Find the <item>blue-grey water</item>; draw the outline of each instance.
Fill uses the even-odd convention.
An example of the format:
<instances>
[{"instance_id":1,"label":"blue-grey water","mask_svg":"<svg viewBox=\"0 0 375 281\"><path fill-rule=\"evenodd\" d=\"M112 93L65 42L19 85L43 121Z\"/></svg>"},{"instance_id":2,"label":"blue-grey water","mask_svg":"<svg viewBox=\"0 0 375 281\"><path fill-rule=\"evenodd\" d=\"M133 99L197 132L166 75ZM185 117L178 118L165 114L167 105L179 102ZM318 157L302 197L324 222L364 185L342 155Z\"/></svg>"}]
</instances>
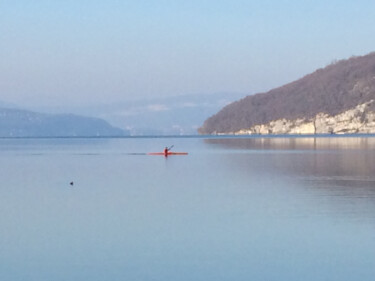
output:
<instances>
[{"instance_id":1,"label":"blue-grey water","mask_svg":"<svg viewBox=\"0 0 375 281\"><path fill-rule=\"evenodd\" d=\"M128 280L132 281L165 280L268 280L315 280L375 280L375 138L371 137L331 138L135 138L111 139L0 139L0 280L54 281L71 280ZM188 156L147 156L146 152L159 151L174 144L173 151L188 151Z\"/></svg>"}]
</instances>

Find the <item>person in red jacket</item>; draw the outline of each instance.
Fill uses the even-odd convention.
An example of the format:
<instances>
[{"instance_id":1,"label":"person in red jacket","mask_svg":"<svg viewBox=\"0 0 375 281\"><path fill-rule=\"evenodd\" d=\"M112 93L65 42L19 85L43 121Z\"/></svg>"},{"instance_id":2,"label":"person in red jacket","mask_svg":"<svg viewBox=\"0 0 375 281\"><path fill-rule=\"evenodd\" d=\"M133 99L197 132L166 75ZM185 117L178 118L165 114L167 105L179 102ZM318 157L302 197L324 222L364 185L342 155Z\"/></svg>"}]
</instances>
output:
<instances>
[{"instance_id":1,"label":"person in red jacket","mask_svg":"<svg viewBox=\"0 0 375 281\"><path fill-rule=\"evenodd\" d=\"M164 152L164 156L167 157L168 156L168 152L170 148L166 147L165 146Z\"/></svg>"},{"instance_id":2,"label":"person in red jacket","mask_svg":"<svg viewBox=\"0 0 375 281\"><path fill-rule=\"evenodd\" d=\"M165 147L164 152L164 156L167 157L169 152L172 148L174 145L170 146L169 148L167 147Z\"/></svg>"}]
</instances>

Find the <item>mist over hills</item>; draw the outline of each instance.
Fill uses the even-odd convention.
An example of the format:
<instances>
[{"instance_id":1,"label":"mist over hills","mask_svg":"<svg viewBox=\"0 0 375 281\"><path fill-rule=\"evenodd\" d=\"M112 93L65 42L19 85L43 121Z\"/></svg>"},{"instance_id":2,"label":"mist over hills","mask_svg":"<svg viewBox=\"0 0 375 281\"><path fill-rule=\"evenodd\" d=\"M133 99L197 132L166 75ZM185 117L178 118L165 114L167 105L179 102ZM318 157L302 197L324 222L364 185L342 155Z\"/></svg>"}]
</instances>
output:
<instances>
[{"instance_id":1,"label":"mist over hills","mask_svg":"<svg viewBox=\"0 0 375 281\"><path fill-rule=\"evenodd\" d=\"M218 111L222 107L242 96L241 94L227 93L204 95L189 95L135 102L121 105L115 110L104 112L99 116L109 121L116 126L122 127L130 131L132 135L194 135L198 133L197 129L207 117Z\"/></svg>"},{"instance_id":2,"label":"mist over hills","mask_svg":"<svg viewBox=\"0 0 375 281\"><path fill-rule=\"evenodd\" d=\"M57 108L49 107L34 107L33 110L49 113L61 113L68 112L81 115L104 119L114 126L130 132L132 136L153 135L194 135L198 134L197 130L207 117L213 114L219 110L224 106L244 96L242 93L217 93L213 94L196 94L175 96L171 97L148 99L144 99L107 104L102 104L86 106L61 106Z\"/></svg>"},{"instance_id":3,"label":"mist over hills","mask_svg":"<svg viewBox=\"0 0 375 281\"><path fill-rule=\"evenodd\" d=\"M0 137L89 137L98 136L102 137L107 136L123 136L128 135L128 132L114 127L109 124L105 121L97 118L92 118L69 114L46 114L25 110L10 108L0 108Z\"/></svg>"},{"instance_id":4,"label":"mist over hills","mask_svg":"<svg viewBox=\"0 0 375 281\"><path fill-rule=\"evenodd\" d=\"M371 112L375 111L375 104L371 101L375 101L375 52L364 56L354 57L349 59L338 61L324 68L318 70L298 80L265 93L261 93L243 98L226 106L205 121L203 125L198 131L202 134L227 133L236 132L247 128L251 128L257 125L268 124L277 120L309 120L321 113L331 116L335 116L364 103L366 112ZM269 130L272 134L272 129L267 129L267 134ZM256 131L255 128L248 133ZM359 113L363 114L363 110Z\"/></svg>"}]
</instances>

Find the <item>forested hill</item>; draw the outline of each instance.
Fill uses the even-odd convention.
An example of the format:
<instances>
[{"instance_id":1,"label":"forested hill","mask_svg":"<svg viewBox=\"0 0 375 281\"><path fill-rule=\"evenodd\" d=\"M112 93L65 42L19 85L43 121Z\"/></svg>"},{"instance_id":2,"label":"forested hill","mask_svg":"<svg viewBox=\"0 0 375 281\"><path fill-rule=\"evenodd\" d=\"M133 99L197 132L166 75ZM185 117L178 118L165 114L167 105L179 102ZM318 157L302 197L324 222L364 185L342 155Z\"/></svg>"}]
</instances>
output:
<instances>
[{"instance_id":1,"label":"forested hill","mask_svg":"<svg viewBox=\"0 0 375 281\"><path fill-rule=\"evenodd\" d=\"M366 55L339 61L308 75L296 81L270 91L266 93L261 93L247 97L228 105L216 114L205 121L203 125L198 131L202 134L225 133L235 132L256 125L269 123L274 120L284 119L293 120L300 118L311 118L315 116L319 113L324 113L333 116L352 108L358 105L375 99L375 52ZM374 111L374 103L372 103L370 109Z\"/></svg>"},{"instance_id":2,"label":"forested hill","mask_svg":"<svg viewBox=\"0 0 375 281\"><path fill-rule=\"evenodd\" d=\"M85 137L108 136L121 136L128 135L128 133L120 129L113 127L108 123L102 119L85 117L69 114L57 114L59 115L37 113L32 111L4 108L0 108L0 137Z\"/></svg>"}]
</instances>

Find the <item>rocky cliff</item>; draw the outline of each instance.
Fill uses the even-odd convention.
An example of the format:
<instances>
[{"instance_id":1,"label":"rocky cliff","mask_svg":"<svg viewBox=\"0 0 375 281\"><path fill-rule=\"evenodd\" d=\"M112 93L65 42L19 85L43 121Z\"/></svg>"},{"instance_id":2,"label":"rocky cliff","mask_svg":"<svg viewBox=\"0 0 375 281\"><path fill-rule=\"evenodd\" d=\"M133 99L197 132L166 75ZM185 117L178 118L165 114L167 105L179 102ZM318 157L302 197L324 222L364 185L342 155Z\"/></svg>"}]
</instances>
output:
<instances>
[{"instance_id":1,"label":"rocky cliff","mask_svg":"<svg viewBox=\"0 0 375 281\"><path fill-rule=\"evenodd\" d=\"M362 133L364 134L375 133L375 112L369 109L374 101L372 101L359 105L354 108L337 115L331 116L325 113L320 113L312 118L307 119L305 118L301 118L293 120L281 119L269 122L270 123L264 124L256 125L246 129L242 129L233 133L237 135L266 134L347 134Z\"/></svg>"},{"instance_id":2,"label":"rocky cliff","mask_svg":"<svg viewBox=\"0 0 375 281\"><path fill-rule=\"evenodd\" d=\"M205 121L203 125L198 131L202 134L226 134L230 133L241 134L319 134L332 133L336 134L351 133L375 133L374 127L375 97L375 53L371 53L365 56L356 57L336 62L322 69L316 71L298 80L265 93L261 93L246 97L225 107L220 111Z\"/></svg>"}]
</instances>

